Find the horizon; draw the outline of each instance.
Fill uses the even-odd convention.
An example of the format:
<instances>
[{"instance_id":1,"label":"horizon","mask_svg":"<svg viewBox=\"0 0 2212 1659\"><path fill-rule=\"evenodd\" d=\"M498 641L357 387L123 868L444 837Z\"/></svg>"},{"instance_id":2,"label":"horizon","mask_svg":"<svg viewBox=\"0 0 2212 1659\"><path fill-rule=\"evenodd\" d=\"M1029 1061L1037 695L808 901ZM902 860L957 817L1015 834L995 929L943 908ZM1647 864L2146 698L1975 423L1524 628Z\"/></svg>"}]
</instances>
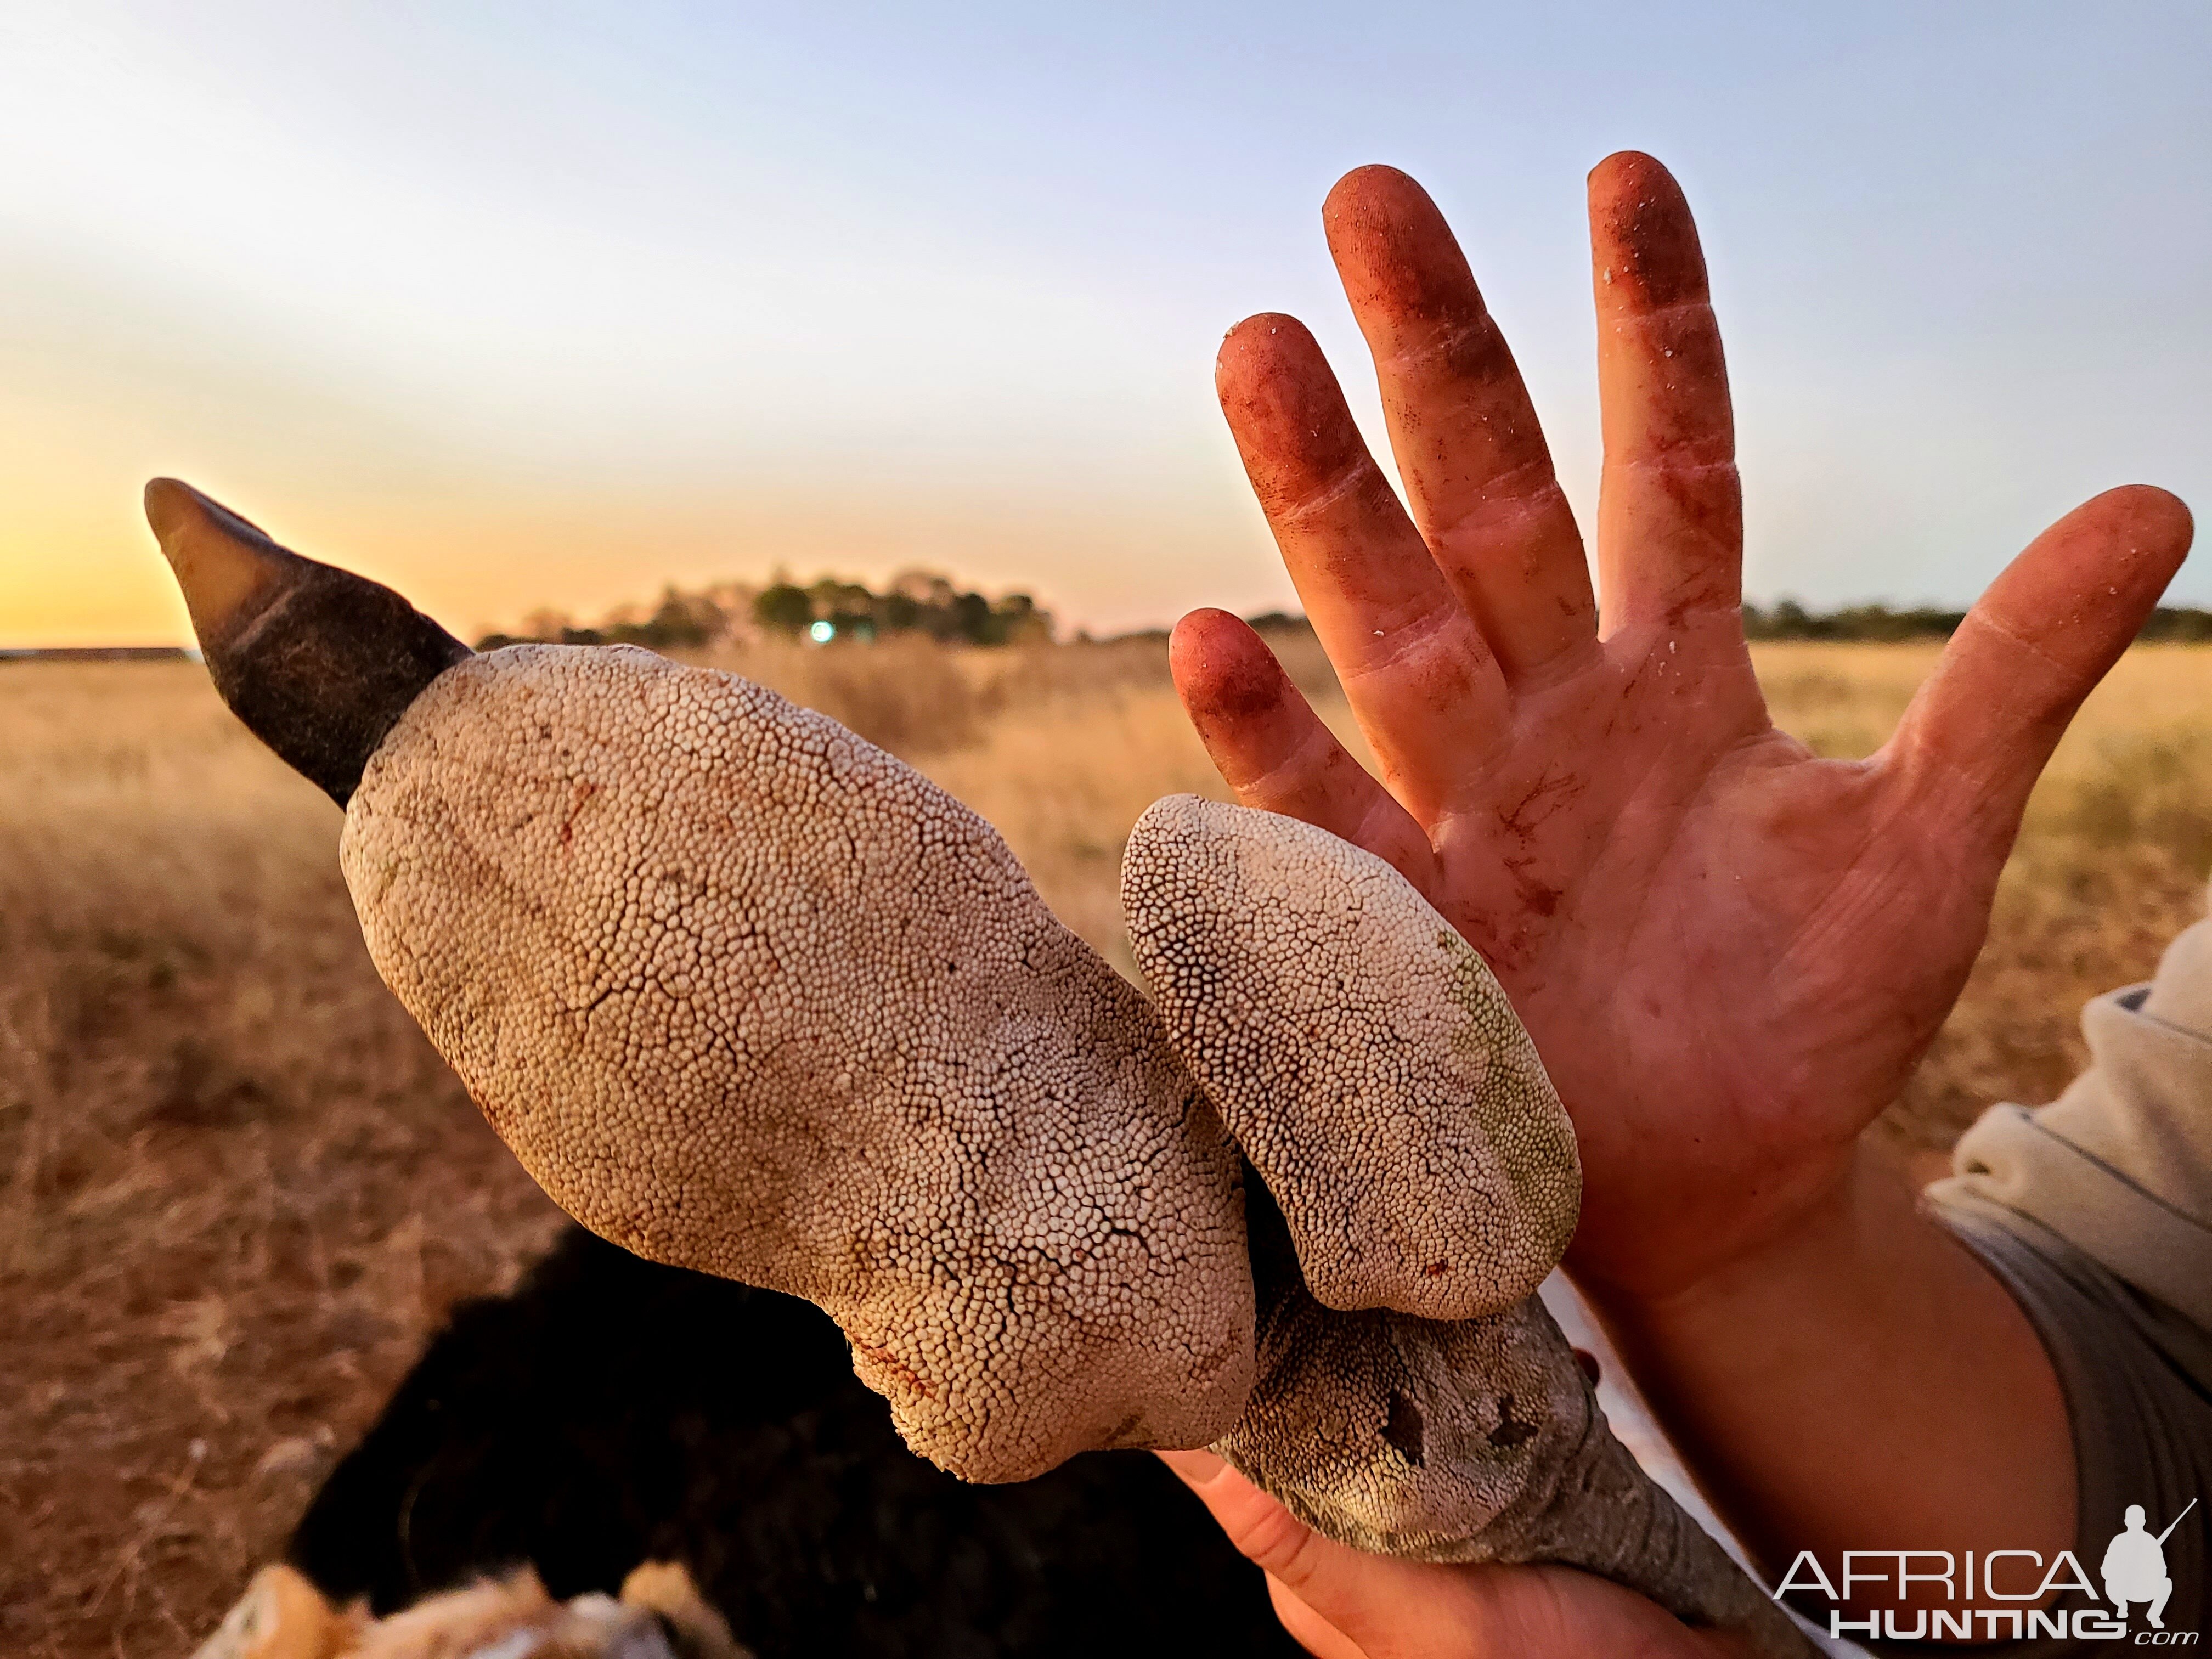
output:
<instances>
[{"instance_id":1,"label":"horizon","mask_svg":"<svg viewBox=\"0 0 2212 1659\"><path fill-rule=\"evenodd\" d=\"M1342 171L1386 160L1420 178L1451 219L1524 368L1586 530L1598 459L1581 175L1611 149L1644 148L1676 170L1699 214L1735 385L1753 600L1960 608L2043 526L2095 490L2132 480L2212 495L2212 331L2195 286L2212 252L2212 94L2201 84L2212 15L2182 5L2003 8L1971 19L1889 4L1819 17L1710 3L1659 20L1619 3L1486 20L1420 6L1360 27L1315 6L1043 15L1000 3L947 17L699 15L679 5L471 8L413 16L231 3L179 23L149 4L34 3L0 23L12 83L0 126L0 646L186 644L191 632L137 503L148 476L185 476L298 550L389 582L467 638L550 606L586 618L675 586L817 568L871 582L920 564L986 591L1027 590L1073 635L1164 627L1186 609L1297 610L1212 398L1212 349L1239 316L1283 308L1316 328L1370 434L1380 439L1371 377L1321 241L1320 198ZM2176 581L2168 605L2212 604L2210 560Z\"/></svg>"}]
</instances>

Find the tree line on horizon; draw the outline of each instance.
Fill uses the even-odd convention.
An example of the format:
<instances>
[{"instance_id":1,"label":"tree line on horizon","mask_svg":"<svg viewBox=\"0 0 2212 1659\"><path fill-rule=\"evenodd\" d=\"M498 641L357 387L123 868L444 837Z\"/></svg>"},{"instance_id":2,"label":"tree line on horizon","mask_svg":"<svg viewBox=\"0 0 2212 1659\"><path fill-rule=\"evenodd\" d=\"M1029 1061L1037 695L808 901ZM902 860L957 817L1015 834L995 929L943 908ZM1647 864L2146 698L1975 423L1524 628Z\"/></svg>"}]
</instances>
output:
<instances>
[{"instance_id":1,"label":"tree line on horizon","mask_svg":"<svg viewBox=\"0 0 2212 1659\"><path fill-rule=\"evenodd\" d=\"M580 625L566 614L549 610L532 613L515 632L492 633L478 643L481 650L514 643L635 644L656 650L700 648L720 642L744 643L764 636L817 643L865 642L895 635L919 635L940 641L986 647L1052 641L1054 619L1028 592L1015 591L994 596L960 587L942 573L912 571L900 574L879 593L860 582L826 574L803 586L781 573L765 586L730 581L690 592L669 584L656 605L620 607L594 624Z\"/></svg>"},{"instance_id":2,"label":"tree line on horizon","mask_svg":"<svg viewBox=\"0 0 2212 1659\"><path fill-rule=\"evenodd\" d=\"M802 586L781 573L765 586L729 581L689 592L669 584L656 605L622 606L589 626L550 609L534 612L514 632L495 632L478 642L482 650L525 641L590 644L631 643L657 650L692 649L769 637L817 643L866 642L895 635L920 635L944 643L989 647L1052 642L1056 636L1054 617L1024 591L988 596L937 572L909 571L898 575L880 592L858 581L826 574ZM1948 638L1964 622L1965 611L1866 604L1814 611L1794 599L1743 605L1744 634L1753 641L1902 642ZM2136 636L2142 642L2212 642L2212 609L2160 606ZM1249 618L1262 634L1306 629L1305 617L1278 610Z\"/></svg>"},{"instance_id":3,"label":"tree line on horizon","mask_svg":"<svg viewBox=\"0 0 2212 1659\"><path fill-rule=\"evenodd\" d=\"M1853 605L1826 611L1810 611L1796 599L1784 599L1769 608L1748 602L1742 606L1746 638L1755 641L1814 641L1895 642L1948 638L1964 621L1966 611L1923 607L1894 609L1881 604ZM2136 636L2140 642L2212 642L2212 611L2194 607L2160 607L2155 610Z\"/></svg>"}]
</instances>

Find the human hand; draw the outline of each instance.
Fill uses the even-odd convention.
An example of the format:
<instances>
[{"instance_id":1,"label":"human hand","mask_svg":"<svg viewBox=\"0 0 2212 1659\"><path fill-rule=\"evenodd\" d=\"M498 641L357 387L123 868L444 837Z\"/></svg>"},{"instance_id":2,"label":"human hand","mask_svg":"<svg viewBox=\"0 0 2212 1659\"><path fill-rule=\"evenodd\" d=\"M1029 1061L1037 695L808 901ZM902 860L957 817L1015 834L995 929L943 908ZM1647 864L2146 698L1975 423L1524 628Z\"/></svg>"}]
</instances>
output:
<instances>
[{"instance_id":1,"label":"human hand","mask_svg":"<svg viewBox=\"0 0 2212 1659\"><path fill-rule=\"evenodd\" d=\"M1433 1565L1369 1555L1321 1536L1211 1451L1196 1450L1159 1454L1204 1503L1237 1549L1265 1571L1271 1598L1287 1631L1319 1659L1712 1659L1750 1651L1740 1637L1715 1631L1692 1631L1655 1604L1605 1579L1561 1566Z\"/></svg>"},{"instance_id":2,"label":"human hand","mask_svg":"<svg viewBox=\"0 0 2212 1659\"><path fill-rule=\"evenodd\" d=\"M1857 1134L1896 1094L1951 1007L1984 934L1993 890L2031 787L2075 709L2130 640L2187 550L2190 516L2173 496L2141 486L2102 494L2041 535L1983 595L1884 750L1864 762L1820 760L1771 724L1741 630L1741 518L1729 392L1698 237L1679 187L1654 160L1626 153L1602 162L1589 180L1604 451L1594 595L1580 538L1511 356L1446 225L1418 185L1388 167L1355 171L1333 190L1323 214L1331 249L1375 362L1407 512L1368 453L1313 337L1287 316L1249 319L1222 346L1218 390L1255 490L1381 770L1370 777L1327 732L1249 629L1220 611L1185 617L1171 653L1185 707L1241 801L1309 819L1392 860L1491 961L1533 1036L1575 1121L1584 1165L1585 1203L1569 1267L1603 1294L1663 1299L1772 1240L1844 1181Z\"/></svg>"}]
</instances>

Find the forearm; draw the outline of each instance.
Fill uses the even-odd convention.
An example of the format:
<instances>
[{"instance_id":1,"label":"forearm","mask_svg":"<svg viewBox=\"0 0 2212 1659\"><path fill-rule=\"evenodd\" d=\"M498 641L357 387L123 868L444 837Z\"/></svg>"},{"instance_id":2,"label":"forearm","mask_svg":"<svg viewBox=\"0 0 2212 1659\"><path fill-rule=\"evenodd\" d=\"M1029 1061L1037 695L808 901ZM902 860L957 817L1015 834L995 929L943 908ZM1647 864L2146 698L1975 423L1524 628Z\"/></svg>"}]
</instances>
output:
<instances>
[{"instance_id":1,"label":"forearm","mask_svg":"<svg viewBox=\"0 0 2212 1659\"><path fill-rule=\"evenodd\" d=\"M1583 1286L1656 1413L1719 1512L1770 1571L1779 1573L1804 1548L1832 1567L1843 1550L2029 1548L2049 1556L2075 1542L2075 1463L2064 1400L2039 1338L2004 1289L1961 1244L1918 1210L1911 1183L1881 1156L1862 1146L1848 1169L1791 1231L1689 1287L1660 1299L1609 1293L1603 1284Z\"/></svg>"}]
</instances>

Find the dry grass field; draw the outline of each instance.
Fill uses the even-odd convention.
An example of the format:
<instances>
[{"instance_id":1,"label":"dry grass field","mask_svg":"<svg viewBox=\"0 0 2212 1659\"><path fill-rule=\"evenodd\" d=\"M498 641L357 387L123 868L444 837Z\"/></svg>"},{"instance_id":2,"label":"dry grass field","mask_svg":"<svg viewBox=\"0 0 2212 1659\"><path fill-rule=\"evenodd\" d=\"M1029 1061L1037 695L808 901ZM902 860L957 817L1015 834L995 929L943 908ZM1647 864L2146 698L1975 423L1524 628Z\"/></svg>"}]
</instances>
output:
<instances>
[{"instance_id":1,"label":"dry grass field","mask_svg":"<svg viewBox=\"0 0 2212 1659\"><path fill-rule=\"evenodd\" d=\"M193 665L0 665L0 1651L27 1656L185 1654L281 1537L337 1451L365 1425L449 1305L506 1283L547 1239L556 1219L369 969L335 864L338 813L234 725ZM2086 996L2148 973L2165 939L2197 914L2212 847L2212 649L2139 648L2094 701L2039 795L2002 893L1995 933L1963 1003L1887 1131L1911 1146L1939 1147L1992 1098L2047 1099L2081 1060L2075 1012ZM1212 787L1212 772L1176 708L1157 643L1109 646L958 655L902 645L756 658L746 668L908 755L1000 826L1063 918L1124 963L1112 890L1122 833L1158 794ZM1759 657L1780 722L1827 754L1861 755L1877 744L1935 658L1933 647L1764 647ZM1349 723L1311 642L1296 641L1294 668L1341 730Z\"/></svg>"}]
</instances>

